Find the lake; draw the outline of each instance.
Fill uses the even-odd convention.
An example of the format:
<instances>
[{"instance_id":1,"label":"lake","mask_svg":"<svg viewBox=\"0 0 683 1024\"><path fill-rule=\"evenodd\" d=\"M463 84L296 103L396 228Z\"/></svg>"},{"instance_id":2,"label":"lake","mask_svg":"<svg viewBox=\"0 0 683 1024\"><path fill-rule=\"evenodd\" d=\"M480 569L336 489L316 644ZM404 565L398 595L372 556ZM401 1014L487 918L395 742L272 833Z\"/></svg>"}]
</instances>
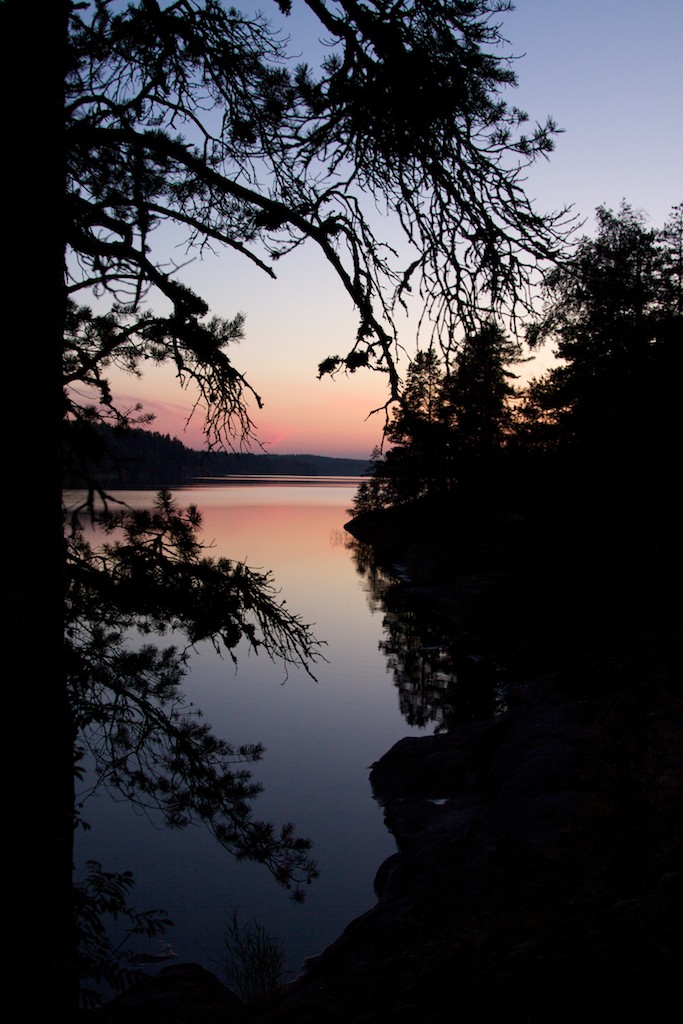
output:
<instances>
[{"instance_id":1,"label":"lake","mask_svg":"<svg viewBox=\"0 0 683 1024\"><path fill-rule=\"evenodd\" d=\"M306 891L305 904L296 906L263 866L236 862L200 827L173 833L134 811L130 805L101 795L88 801L82 814L92 830L77 833L77 867L89 858L99 860L107 871L132 870L137 882L130 901L137 909L164 908L175 924L165 937L181 961L196 961L219 973L225 923L236 906L243 921L252 917L285 945L288 971L297 973L303 961L333 941L351 920L374 906L373 879L379 865L396 850L368 782L370 766L404 735L432 732L435 717L414 712L415 700L409 694L406 720L406 695L398 696L396 644L384 629L385 613L376 574L365 570L344 527L358 481L347 478L248 478L173 489L179 505L196 504L203 513L203 540L214 545L213 552L271 572L282 596L325 643L325 661L315 665L316 682L301 670L284 671L283 666L237 647L237 671L229 658L220 659L208 644L192 655L184 689L219 735L236 744L261 742L267 753L253 774L265 789L254 805L255 816L279 824L292 820L299 834L312 838L320 876ZM154 491L115 492L116 497L138 508L152 502ZM425 691L425 663L420 663L419 679ZM140 939L139 949L152 950L157 945Z\"/></svg>"}]
</instances>

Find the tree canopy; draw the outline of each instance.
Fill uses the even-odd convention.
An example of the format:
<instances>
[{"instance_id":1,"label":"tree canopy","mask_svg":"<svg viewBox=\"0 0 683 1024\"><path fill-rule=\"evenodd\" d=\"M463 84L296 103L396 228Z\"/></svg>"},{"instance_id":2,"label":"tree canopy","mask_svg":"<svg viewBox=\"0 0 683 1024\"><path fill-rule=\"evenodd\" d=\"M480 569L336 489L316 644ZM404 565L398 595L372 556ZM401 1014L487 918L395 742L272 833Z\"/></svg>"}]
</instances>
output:
<instances>
[{"instance_id":1,"label":"tree canopy","mask_svg":"<svg viewBox=\"0 0 683 1024\"><path fill-rule=\"evenodd\" d=\"M673 510L674 466L681 455L677 388L681 373L681 286L683 261L681 205L675 207L662 228L649 227L645 216L624 202L617 212L603 207L596 210L596 232L579 239L572 255L547 273L542 294L543 302L526 335L532 348L551 343L555 362L548 371L522 388L515 386L515 365L525 361L520 343L508 337L496 321L483 321L479 330L465 336L448 367L433 350L419 352L407 370L402 402L391 418L386 437L394 447L374 455L375 478L363 487L353 511L360 512L457 486L457 500L463 504L464 483L473 484L466 501L487 496L487 479L500 493L516 479L516 490L535 479L574 481L601 510L639 523L639 531L649 522L660 536Z\"/></svg>"},{"instance_id":2,"label":"tree canopy","mask_svg":"<svg viewBox=\"0 0 683 1024\"><path fill-rule=\"evenodd\" d=\"M471 483L481 492L483 479L490 476L494 462L499 467L501 455L515 434L518 391L512 383L515 377L512 367L523 360L519 343L512 341L494 321L483 322L479 330L463 339L448 369L433 348L419 351L408 366L401 401L393 410L386 432L388 450L377 449L373 455L374 474L372 480L361 482L351 513L357 513L414 499L427 494L443 494L457 487L460 496Z\"/></svg>"},{"instance_id":3,"label":"tree canopy","mask_svg":"<svg viewBox=\"0 0 683 1024\"><path fill-rule=\"evenodd\" d=\"M624 476L642 473L668 475L680 435L676 389L680 377L683 252L683 207L675 206L665 225L658 229L647 226L645 216L624 202L618 211L598 208L596 235L581 238L571 261L547 274L543 315L528 335L532 344L553 341L559 362L541 381L535 381L531 392L542 412L550 414L554 422L556 442L582 453L583 458L607 471Z\"/></svg>"},{"instance_id":4,"label":"tree canopy","mask_svg":"<svg viewBox=\"0 0 683 1024\"><path fill-rule=\"evenodd\" d=\"M183 285L180 269L155 242L161 225L169 225L188 248L228 247L274 276L277 260L300 244L315 244L360 312L358 332L347 353L325 360L323 372L368 365L388 374L392 399L399 394L393 310L412 290L418 293L437 338L448 347L459 326L475 323L479 309L513 309L524 301L537 261L560 253L566 226L561 217L535 213L523 190L523 166L552 148L555 126L550 120L525 132L526 115L507 104L502 92L516 81L496 18L510 6L495 0L477 2L327 3L304 0L329 42L329 54L318 69L297 61L295 46L263 15L224 7L218 0L124 3L100 0L71 9L66 95L68 293L74 305L69 320L69 383L85 377L110 416L115 415L105 373L113 362L136 373L143 359L172 360L183 383L193 382L206 419L208 440L221 443L252 432L243 398L261 401L224 351L243 331L243 316L207 319L207 303ZM377 206L396 218L403 230L405 250L395 254L382 240ZM109 311L96 317L80 300L93 292L112 299ZM162 297L168 313L160 316L153 292ZM298 5L276 4L286 16Z\"/></svg>"}]
</instances>

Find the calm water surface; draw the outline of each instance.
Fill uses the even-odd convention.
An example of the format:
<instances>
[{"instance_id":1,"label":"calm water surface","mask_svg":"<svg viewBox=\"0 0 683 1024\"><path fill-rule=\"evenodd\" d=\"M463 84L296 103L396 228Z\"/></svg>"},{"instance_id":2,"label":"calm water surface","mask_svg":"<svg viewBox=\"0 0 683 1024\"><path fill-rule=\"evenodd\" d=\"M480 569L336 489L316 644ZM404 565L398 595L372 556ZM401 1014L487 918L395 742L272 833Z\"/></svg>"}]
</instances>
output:
<instances>
[{"instance_id":1,"label":"calm water surface","mask_svg":"<svg viewBox=\"0 0 683 1024\"><path fill-rule=\"evenodd\" d=\"M277 823L293 821L299 834L312 838L321 876L306 891L306 904L298 907L262 866L236 862L200 827L172 833L137 813L127 804L101 796L88 801L83 815L93 828L78 838L79 863L94 857L108 870L132 870L137 883L130 902L139 909L163 907L175 924L166 937L181 961L197 961L216 971L221 956L223 927L233 907L239 906L242 919L253 917L285 944L289 970L296 972L305 958L315 954L336 938L348 922L374 905L373 878L378 867L396 848L369 789L369 767L401 736L434 730L408 724L399 709L398 694L383 651L383 615L369 593L369 581L357 569L343 525L358 482L346 479L280 480L251 478L234 482L177 488L174 492L179 504L196 504L203 513L203 540L215 544L213 552L272 572L281 595L327 645L324 662L315 667L316 682L302 671L290 670L287 680L282 666L238 647L238 668L205 645L193 655L184 688L217 733L235 744L261 742L268 750L253 774L265 789L254 805L255 816ZM155 493L138 491L115 494L133 506L150 504Z\"/></svg>"}]
</instances>

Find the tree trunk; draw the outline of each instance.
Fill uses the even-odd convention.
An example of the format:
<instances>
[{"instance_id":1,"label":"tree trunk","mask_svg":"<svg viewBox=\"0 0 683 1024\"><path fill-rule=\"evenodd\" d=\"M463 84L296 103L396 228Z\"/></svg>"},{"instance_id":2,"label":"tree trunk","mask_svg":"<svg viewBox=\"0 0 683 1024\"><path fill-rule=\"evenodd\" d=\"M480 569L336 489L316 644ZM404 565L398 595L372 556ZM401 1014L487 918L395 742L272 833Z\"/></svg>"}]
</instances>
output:
<instances>
[{"instance_id":1,"label":"tree trunk","mask_svg":"<svg viewBox=\"0 0 683 1024\"><path fill-rule=\"evenodd\" d=\"M63 408L61 366L65 303L64 263L66 211L64 109L64 78L67 59L68 0L5 0L0 10L2 57L6 232L4 240L7 260L2 308L6 386L15 400L6 427L11 526L7 525L9 628L6 661L11 667L6 687L11 738L23 753L12 765L7 787L18 803L13 820L18 831L19 866L18 915L16 935L24 934L23 942L13 939L23 964L30 964L31 984L22 994L38 1019L71 1018L76 1007L75 942L71 896L74 804L73 737L67 695L63 643L64 615L64 550L61 511L61 441Z\"/></svg>"}]
</instances>

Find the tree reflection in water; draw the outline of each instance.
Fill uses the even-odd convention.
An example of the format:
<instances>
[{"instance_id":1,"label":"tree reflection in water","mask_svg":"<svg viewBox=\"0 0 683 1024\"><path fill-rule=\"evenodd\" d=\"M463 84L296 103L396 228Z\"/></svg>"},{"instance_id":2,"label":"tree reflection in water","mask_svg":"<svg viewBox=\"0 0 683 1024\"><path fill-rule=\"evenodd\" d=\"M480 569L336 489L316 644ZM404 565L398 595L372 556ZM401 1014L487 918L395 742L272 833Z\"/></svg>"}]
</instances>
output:
<instances>
[{"instance_id":1,"label":"tree reflection in water","mask_svg":"<svg viewBox=\"0 0 683 1024\"><path fill-rule=\"evenodd\" d=\"M346 545L352 554L358 574L362 577L369 604L373 612L382 612L385 637L378 645L385 655L399 694L399 707L408 725L426 728L433 722L435 732L447 731L459 725L491 716L504 710L502 671L497 664L478 648L475 639L460 627L453 613L440 610L429 587L413 585L402 566L382 562L372 547L350 537Z\"/></svg>"}]
</instances>

